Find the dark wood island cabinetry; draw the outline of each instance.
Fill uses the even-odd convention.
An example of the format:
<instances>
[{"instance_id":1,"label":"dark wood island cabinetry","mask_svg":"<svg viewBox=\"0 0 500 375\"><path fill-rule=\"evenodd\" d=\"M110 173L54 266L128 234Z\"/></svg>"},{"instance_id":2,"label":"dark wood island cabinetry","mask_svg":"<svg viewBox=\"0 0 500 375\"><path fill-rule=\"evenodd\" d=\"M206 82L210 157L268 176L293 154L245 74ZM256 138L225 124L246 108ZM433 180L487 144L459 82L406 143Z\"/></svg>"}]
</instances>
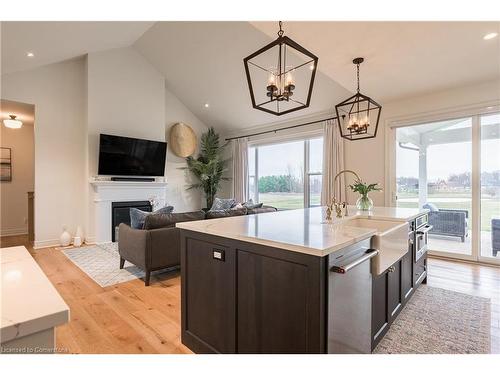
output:
<instances>
[{"instance_id":1,"label":"dark wood island cabinetry","mask_svg":"<svg viewBox=\"0 0 500 375\"><path fill-rule=\"evenodd\" d=\"M279 244L273 245L246 241L188 229L181 226L182 342L196 353L336 353L336 347L329 345L333 312L337 314L346 297L337 292L332 297L332 262L343 255L340 251L320 256L281 248ZM371 294L364 307L358 307L371 317L368 347L368 352L374 349L411 296L416 287L425 277L415 278L418 267L413 252L412 241L409 241L408 253L382 274L374 277L370 276ZM344 248L359 251L370 251L370 234L353 244L349 244Z\"/></svg>"}]
</instances>

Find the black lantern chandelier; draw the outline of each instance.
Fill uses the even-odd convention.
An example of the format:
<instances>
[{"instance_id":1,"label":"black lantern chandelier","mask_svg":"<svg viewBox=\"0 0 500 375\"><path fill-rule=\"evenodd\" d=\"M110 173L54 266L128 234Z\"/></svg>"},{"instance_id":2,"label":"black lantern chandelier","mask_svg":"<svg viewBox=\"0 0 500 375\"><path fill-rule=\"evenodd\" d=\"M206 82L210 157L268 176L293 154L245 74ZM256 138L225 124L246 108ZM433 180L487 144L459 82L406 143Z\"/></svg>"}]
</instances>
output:
<instances>
[{"instance_id":1,"label":"black lantern chandelier","mask_svg":"<svg viewBox=\"0 0 500 375\"><path fill-rule=\"evenodd\" d=\"M309 107L318 60L316 56L288 37L283 35L281 20L279 26L278 38L274 41L250 55L243 60L253 108L276 115L281 115Z\"/></svg>"},{"instance_id":2,"label":"black lantern chandelier","mask_svg":"<svg viewBox=\"0 0 500 375\"><path fill-rule=\"evenodd\" d=\"M359 56L352 61L357 67L357 91L355 95L336 105L336 113L342 137L351 140L356 140L376 137L380 117L381 107L379 104L369 97L360 93L359 74L360 64L365 60Z\"/></svg>"}]
</instances>

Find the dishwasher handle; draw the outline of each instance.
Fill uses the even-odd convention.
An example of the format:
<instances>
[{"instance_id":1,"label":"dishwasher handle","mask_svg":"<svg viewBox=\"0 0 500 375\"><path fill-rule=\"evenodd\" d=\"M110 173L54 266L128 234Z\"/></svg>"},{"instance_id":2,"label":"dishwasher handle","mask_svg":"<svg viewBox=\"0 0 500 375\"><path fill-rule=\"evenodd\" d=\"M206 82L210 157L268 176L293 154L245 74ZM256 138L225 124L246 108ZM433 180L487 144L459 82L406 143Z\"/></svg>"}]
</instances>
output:
<instances>
[{"instance_id":1,"label":"dishwasher handle","mask_svg":"<svg viewBox=\"0 0 500 375\"><path fill-rule=\"evenodd\" d=\"M377 255L379 251L375 249L369 249L363 255L352 262L346 265L340 266L333 266L330 268L330 272L333 272L343 274L347 273L350 270L362 263L372 258Z\"/></svg>"}]
</instances>

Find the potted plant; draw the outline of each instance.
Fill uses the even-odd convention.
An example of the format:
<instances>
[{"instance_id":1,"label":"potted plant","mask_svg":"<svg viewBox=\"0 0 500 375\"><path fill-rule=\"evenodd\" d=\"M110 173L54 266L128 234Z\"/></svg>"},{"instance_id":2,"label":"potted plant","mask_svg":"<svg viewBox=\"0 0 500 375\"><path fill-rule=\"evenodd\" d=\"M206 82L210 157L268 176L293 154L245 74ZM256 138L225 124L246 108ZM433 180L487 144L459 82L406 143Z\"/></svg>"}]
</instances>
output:
<instances>
[{"instance_id":1,"label":"potted plant","mask_svg":"<svg viewBox=\"0 0 500 375\"><path fill-rule=\"evenodd\" d=\"M218 135L212 127L209 130L201 135L200 146L200 152L197 158L190 156L186 158L187 166L180 169L188 169L200 182L189 185L188 190L193 189L202 189L205 193L208 210L212 206L214 198L220 187L221 182L230 179L222 176L227 169L227 164L230 159L223 159L223 152L228 143L220 145L219 134Z\"/></svg>"},{"instance_id":2,"label":"potted plant","mask_svg":"<svg viewBox=\"0 0 500 375\"><path fill-rule=\"evenodd\" d=\"M353 184L349 186L352 191L360 194L361 196L357 199L356 203L356 207L360 210L371 210L373 207L373 203L372 199L367 194L372 191L381 191L382 189L378 187L378 183L367 184L362 181L358 179Z\"/></svg>"}]
</instances>

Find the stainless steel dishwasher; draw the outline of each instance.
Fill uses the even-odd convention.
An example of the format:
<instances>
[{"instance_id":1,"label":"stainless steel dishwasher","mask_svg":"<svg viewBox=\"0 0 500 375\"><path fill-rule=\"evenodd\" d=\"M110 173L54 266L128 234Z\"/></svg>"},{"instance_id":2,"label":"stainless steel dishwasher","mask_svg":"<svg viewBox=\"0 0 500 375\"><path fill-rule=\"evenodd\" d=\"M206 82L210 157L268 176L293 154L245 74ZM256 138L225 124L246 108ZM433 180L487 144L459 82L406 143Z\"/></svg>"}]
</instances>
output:
<instances>
[{"instance_id":1,"label":"stainless steel dishwasher","mask_svg":"<svg viewBox=\"0 0 500 375\"><path fill-rule=\"evenodd\" d=\"M378 254L377 250L370 249L370 238L345 248L329 255L328 300L328 353L371 353L372 297L371 259Z\"/></svg>"}]
</instances>

